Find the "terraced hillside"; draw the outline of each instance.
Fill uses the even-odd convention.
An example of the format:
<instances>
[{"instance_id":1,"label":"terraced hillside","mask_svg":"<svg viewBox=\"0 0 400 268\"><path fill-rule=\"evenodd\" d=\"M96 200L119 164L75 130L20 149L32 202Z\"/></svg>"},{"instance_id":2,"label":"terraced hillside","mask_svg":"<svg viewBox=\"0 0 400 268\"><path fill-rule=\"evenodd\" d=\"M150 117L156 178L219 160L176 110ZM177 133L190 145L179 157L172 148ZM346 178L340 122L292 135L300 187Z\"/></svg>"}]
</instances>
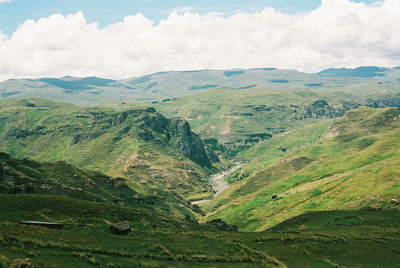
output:
<instances>
[{"instance_id":1,"label":"terraced hillside","mask_svg":"<svg viewBox=\"0 0 400 268\"><path fill-rule=\"evenodd\" d=\"M118 111L102 108L81 108L68 104L58 103L41 99L17 99L0 102L0 150L8 153L14 157L22 158L27 157L42 161L51 161L62 160L80 167L102 172L113 177L122 176L127 177L128 185L140 193L143 185L151 185L157 188L173 190L187 198L200 198L212 195L211 187L207 182L207 177L209 173L217 171L212 162L218 162L218 158L204 146L203 142L196 134L192 132L188 123L181 118L167 119L152 108L139 108L123 111Z\"/></svg>"},{"instance_id":2,"label":"terraced hillside","mask_svg":"<svg viewBox=\"0 0 400 268\"><path fill-rule=\"evenodd\" d=\"M278 135L239 155L240 159L249 161L248 165L228 179L234 183L231 187L209 203L202 205L205 210L209 212L207 219L221 218L229 223L237 225L242 231L263 231L285 220L309 211L327 211L341 209L356 209L366 206L381 208L399 208L400 191L399 144L400 109L396 108L378 109L361 108L348 112L344 117L331 121L322 122Z\"/></svg>"}]
</instances>

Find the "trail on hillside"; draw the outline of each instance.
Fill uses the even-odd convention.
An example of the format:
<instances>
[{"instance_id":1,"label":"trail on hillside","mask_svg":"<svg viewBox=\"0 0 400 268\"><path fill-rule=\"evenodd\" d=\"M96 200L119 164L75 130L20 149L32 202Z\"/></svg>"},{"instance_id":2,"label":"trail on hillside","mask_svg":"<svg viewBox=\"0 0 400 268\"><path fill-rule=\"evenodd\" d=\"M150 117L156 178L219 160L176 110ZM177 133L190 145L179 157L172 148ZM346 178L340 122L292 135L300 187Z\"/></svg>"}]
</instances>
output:
<instances>
[{"instance_id":1,"label":"trail on hillside","mask_svg":"<svg viewBox=\"0 0 400 268\"><path fill-rule=\"evenodd\" d=\"M241 167L243 167L241 165L237 165L227 170L223 171L214 175L210 176L209 181L215 193L214 198L217 196L227 188L229 187L229 184L226 182L225 177L230 174L232 173ZM211 201L211 199L207 199L209 200L201 200L192 202L192 204L201 204L206 203Z\"/></svg>"}]
</instances>

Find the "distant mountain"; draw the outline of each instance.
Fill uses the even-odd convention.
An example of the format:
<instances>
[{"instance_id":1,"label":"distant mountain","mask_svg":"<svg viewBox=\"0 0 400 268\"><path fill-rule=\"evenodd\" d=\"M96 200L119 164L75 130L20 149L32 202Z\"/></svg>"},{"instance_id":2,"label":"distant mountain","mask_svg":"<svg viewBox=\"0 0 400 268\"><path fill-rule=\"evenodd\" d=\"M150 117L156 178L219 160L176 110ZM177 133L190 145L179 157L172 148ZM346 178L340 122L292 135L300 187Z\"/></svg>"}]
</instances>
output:
<instances>
[{"instance_id":1,"label":"distant mountain","mask_svg":"<svg viewBox=\"0 0 400 268\"><path fill-rule=\"evenodd\" d=\"M68 92L69 91L78 91L95 89L97 87L103 87L112 86L112 84L118 82L115 80L105 79L96 77L78 78L68 77L64 77L60 79L50 78L43 78L31 81L37 81L45 83L64 89Z\"/></svg>"},{"instance_id":2,"label":"distant mountain","mask_svg":"<svg viewBox=\"0 0 400 268\"><path fill-rule=\"evenodd\" d=\"M58 101L63 101L83 105L89 105L107 102L158 102L163 100L182 97L222 88L228 88L240 90L255 88L263 89L286 90L290 89L303 90L309 89L318 90L325 90L341 88L349 88L353 90L374 87L379 83L386 86L397 86L400 78L400 70L395 68L365 67L360 67L355 69L329 69L316 74L312 74L289 70L281 70L273 68L218 70L181 71L162 72L123 80L116 80L94 77L80 78L74 77L27 79L11 79L0 83L0 98L29 97L40 97Z\"/></svg>"},{"instance_id":3,"label":"distant mountain","mask_svg":"<svg viewBox=\"0 0 400 268\"><path fill-rule=\"evenodd\" d=\"M384 68L372 66L366 66L364 67L359 67L354 69L344 68L337 69L333 68L324 70L318 73L318 74L322 76L343 77L361 77L366 78L377 77L381 77L386 76L385 72L389 70L388 68Z\"/></svg>"}]
</instances>

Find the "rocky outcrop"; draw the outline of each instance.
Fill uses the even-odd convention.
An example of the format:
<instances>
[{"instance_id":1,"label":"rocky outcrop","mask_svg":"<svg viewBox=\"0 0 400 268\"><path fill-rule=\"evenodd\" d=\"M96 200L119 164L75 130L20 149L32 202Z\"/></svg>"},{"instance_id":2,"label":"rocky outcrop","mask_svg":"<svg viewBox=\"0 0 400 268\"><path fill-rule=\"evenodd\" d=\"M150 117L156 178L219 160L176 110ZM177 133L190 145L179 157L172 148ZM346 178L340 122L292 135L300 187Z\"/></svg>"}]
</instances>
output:
<instances>
[{"instance_id":1,"label":"rocky outcrop","mask_svg":"<svg viewBox=\"0 0 400 268\"><path fill-rule=\"evenodd\" d=\"M131 231L131 227L129 221L124 221L122 222L116 223L110 226L110 232L115 235L126 235L130 233Z\"/></svg>"},{"instance_id":2,"label":"rocky outcrop","mask_svg":"<svg viewBox=\"0 0 400 268\"><path fill-rule=\"evenodd\" d=\"M188 122L180 118L172 120L172 130L174 137L175 135L176 144L184 155L193 161L201 166L205 166L210 167L211 163L210 159L207 154L204 143L203 142L198 135L192 132ZM214 161L217 161L217 155L210 155Z\"/></svg>"},{"instance_id":3,"label":"rocky outcrop","mask_svg":"<svg viewBox=\"0 0 400 268\"><path fill-rule=\"evenodd\" d=\"M390 202L392 205L400 205L400 201L399 201L395 199L391 199Z\"/></svg>"},{"instance_id":4,"label":"rocky outcrop","mask_svg":"<svg viewBox=\"0 0 400 268\"><path fill-rule=\"evenodd\" d=\"M343 102L338 105L334 106L328 105L330 104L326 101L321 99L315 101L309 105L308 105L304 107L304 114L300 117L304 119L311 118L320 118L324 117L329 118L335 118L343 116L346 112L350 110L355 109L361 106L361 104L354 102Z\"/></svg>"},{"instance_id":5,"label":"rocky outcrop","mask_svg":"<svg viewBox=\"0 0 400 268\"><path fill-rule=\"evenodd\" d=\"M218 156L206 148L203 142L198 135L192 132L188 122L181 118L173 119L168 119L159 113L153 108L147 108L143 109L131 110L117 113L95 112L91 112L89 120L89 126L80 130L74 135L70 144L72 146L82 142L88 139L92 139L103 135L114 127L120 128L118 132L118 137L115 137L115 142L126 136L137 137L146 142L150 142L163 145L177 147L181 153L196 163L204 167L210 167L212 163L219 162ZM80 114L80 118L83 116Z\"/></svg>"},{"instance_id":6,"label":"rocky outcrop","mask_svg":"<svg viewBox=\"0 0 400 268\"><path fill-rule=\"evenodd\" d=\"M366 105L367 107L376 108L397 107L400 107L400 94L398 93L399 94L391 95L375 99L366 99Z\"/></svg>"},{"instance_id":7,"label":"rocky outcrop","mask_svg":"<svg viewBox=\"0 0 400 268\"><path fill-rule=\"evenodd\" d=\"M28 259L15 259L10 265L10 267L21 268L33 268L34 266L34 264Z\"/></svg>"}]
</instances>

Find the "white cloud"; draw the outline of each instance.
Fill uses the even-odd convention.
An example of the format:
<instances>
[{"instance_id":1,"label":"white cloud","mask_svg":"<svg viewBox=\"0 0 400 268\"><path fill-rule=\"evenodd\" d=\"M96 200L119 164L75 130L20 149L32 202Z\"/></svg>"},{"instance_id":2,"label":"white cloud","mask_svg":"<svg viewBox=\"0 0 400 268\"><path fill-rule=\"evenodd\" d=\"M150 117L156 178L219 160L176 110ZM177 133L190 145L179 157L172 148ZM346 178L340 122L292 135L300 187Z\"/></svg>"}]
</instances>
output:
<instances>
[{"instance_id":1,"label":"white cloud","mask_svg":"<svg viewBox=\"0 0 400 268\"><path fill-rule=\"evenodd\" d=\"M11 0L0 0L0 4L3 3L10 3L13 1Z\"/></svg>"},{"instance_id":2,"label":"white cloud","mask_svg":"<svg viewBox=\"0 0 400 268\"><path fill-rule=\"evenodd\" d=\"M59 76L67 75L84 76L93 75L116 78L125 78L154 72L172 70L272 67L295 69L306 71L317 71L329 67L370 65L389 66L400 65L400 25L397 18L400 13L400 0L386 0L382 4L373 6L342 0L323 0L320 7L310 12L294 15L282 14L271 8L266 8L259 12L250 14L242 12L223 17L216 14L201 15L187 12L183 14L173 13L166 19L157 24L140 14L126 17L123 21L101 28L97 23L88 23L81 12L64 17L58 14L35 21L28 20L18 27L10 38L0 33L0 79L24 77Z\"/></svg>"},{"instance_id":3,"label":"white cloud","mask_svg":"<svg viewBox=\"0 0 400 268\"><path fill-rule=\"evenodd\" d=\"M191 12L195 11L195 8L191 6L179 6L181 7L177 7L170 10L169 13L182 13Z\"/></svg>"}]
</instances>

